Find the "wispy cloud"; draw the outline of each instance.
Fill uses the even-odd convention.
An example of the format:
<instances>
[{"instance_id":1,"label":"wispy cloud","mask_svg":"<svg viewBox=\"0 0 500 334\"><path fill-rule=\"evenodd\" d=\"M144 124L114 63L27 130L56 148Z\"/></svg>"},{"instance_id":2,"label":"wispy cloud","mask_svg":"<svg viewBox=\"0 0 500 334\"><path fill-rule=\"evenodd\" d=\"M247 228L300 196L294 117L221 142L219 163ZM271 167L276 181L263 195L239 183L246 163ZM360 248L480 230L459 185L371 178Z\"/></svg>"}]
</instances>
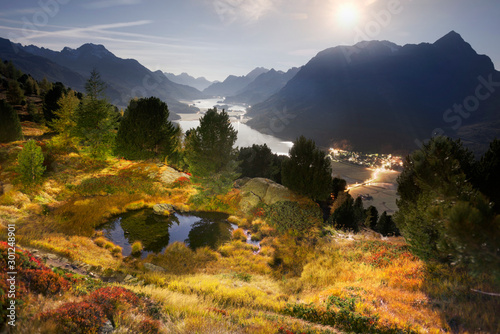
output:
<instances>
[{"instance_id":1,"label":"wispy cloud","mask_svg":"<svg viewBox=\"0 0 500 334\"><path fill-rule=\"evenodd\" d=\"M8 10L4 10L1 12L0 13L0 17L10 17L18 15L27 15L37 13L35 12L40 11L40 7L31 7L27 8L24 8Z\"/></svg>"},{"instance_id":2,"label":"wispy cloud","mask_svg":"<svg viewBox=\"0 0 500 334\"><path fill-rule=\"evenodd\" d=\"M143 0L104 0L100 1L96 1L90 2L83 4L83 7L89 9L100 9L113 7L130 5L134 5L141 4Z\"/></svg>"},{"instance_id":3,"label":"wispy cloud","mask_svg":"<svg viewBox=\"0 0 500 334\"><path fill-rule=\"evenodd\" d=\"M244 23L254 22L259 20L275 9L277 4L281 0L211 0L214 9L221 21L227 24L230 24L236 21L240 21Z\"/></svg>"}]
</instances>

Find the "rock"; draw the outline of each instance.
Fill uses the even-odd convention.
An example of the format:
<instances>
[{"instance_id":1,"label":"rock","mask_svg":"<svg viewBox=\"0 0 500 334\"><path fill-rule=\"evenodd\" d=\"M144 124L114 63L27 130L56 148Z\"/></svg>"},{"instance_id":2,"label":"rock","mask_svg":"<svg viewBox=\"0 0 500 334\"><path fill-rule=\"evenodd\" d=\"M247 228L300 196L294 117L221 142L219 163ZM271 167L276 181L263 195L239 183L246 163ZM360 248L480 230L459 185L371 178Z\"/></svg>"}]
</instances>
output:
<instances>
[{"instance_id":1,"label":"rock","mask_svg":"<svg viewBox=\"0 0 500 334\"><path fill-rule=\"evenodd\" d=\"M129 282L135 279L132 275L128 274L124 279L124 282Z\"/></svg>"},{"instance_id":2,"label":"rock","mask_svg":"<svg viewBox=\"0 0 500 334\"><path fill-rule=\"evenodd\" d=\"M45 255L46 257L47 258L51 260L56 260L59 258L54 254L49 254L51 253Z\"/></svg>"},{"instance_id":3,"label":"rock","mask_svg":"<svg viewBox=\"0 0 500 334\"><path fill-rule=\"evenodd\" d=\"M7 193L13 190L14 186L11 184L4 184L3 187L3 193Z\"/></svg>"},{"instance_id":4,"label":"rock","mask_svg":"<svg viewBox=\"0 0 500 334\"><path fill-rule=\"evenodd\" d=\"M144 263L144 268L150 271L164 272L167 271L163 268L150 263Z\"/></svg>"},{"instance_id":5,"label":"rock","mask_svg":"<svg viewBox=\"0 0 500 334\"><path fill-rule=\"evenodd\" d=\"M244 184L240 186L242 197L240 204L240 210L244 212L248 212L260 202L270 205L280 201L292 200L294 196L293 192L283 186L278 184L271 180L263 178L254 178L242 183Z\"/></svg>"},{"instance_id":6,"label":"rock","mask_svg":"<svg viewBox=\"0 0 500 334\"><path fill-rule=\"evenodd\" d=\"M100 328L98 332L100 334L109 334L113 332L114 330L114 328L110 320L107 320Z\"/></svg>"},{"instance_id":7,"label":"rock","mask_svg":"<svg viewBox=\"0 0 500 334\"><path fill-rule=\"evenodd\" d=\"M180 172L170 167L166 167L166 169L161 175L161 181L166 184L169 185L176 181L178 179L182 177L190 178L191 177L187 174L182 172Z\"/></svg>"},{"instance_id":8,"label":"rock","mask_svg":"<svg viewBox=\"0 0 500 334\"><path fill-rule=\"evenodd\" d=\"M169 216L173 211L174 213L174 207L170 204L166 203L162 203L160 204L155 204L153 207L153 213L157 215Z\"/></svg>"}]
</instances>

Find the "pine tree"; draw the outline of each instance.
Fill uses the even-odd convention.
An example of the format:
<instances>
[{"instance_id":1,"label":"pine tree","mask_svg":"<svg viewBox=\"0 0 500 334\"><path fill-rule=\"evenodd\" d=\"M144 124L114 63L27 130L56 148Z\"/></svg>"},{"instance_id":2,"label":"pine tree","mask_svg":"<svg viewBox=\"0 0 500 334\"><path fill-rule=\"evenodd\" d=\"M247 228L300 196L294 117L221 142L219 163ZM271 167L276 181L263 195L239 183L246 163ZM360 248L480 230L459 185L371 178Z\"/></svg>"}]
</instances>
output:
<instances>
[{"instance_id":1,"label":"pine tree","mask_svg":"<svg viewBox=\"0 0 500 334\"><path fill-rule=\"evenodd\" d=\"M128 159L144 159L157 156L165 157L170 156L174 153L179 144L178 140L180 129L168 120L169 112L167 105L156 97L153 97L130 101L129 105L120 124L116 138L116 153Z\"/></svg>"},{"instance_id":2,"label":"pine tree","mask_svg":"<svg viewBox=\"0 0 500 334\"><path fill-rule=\"evenodd\" d=\"M71 90L66 93L59 99L57 103L59 107L58 109L54 111L55 118L51 123L52 128L58 133L57 139L59 140L61 145L67 145L71 146L74 145L74 135L76 124L75 117L76 111L79 105L80 101L76 96L74 91Z\"/></svg>"},{"instance_id":3,"label":"pine tree","mask_svg":"<svg viewBox=\"0 0 500 334\"><path fill-rule=\"evenodd\" d=\"M86 85L86 96L83 101L76 110L76 122L75 133L81 139L83 144L87 146L92 157L100 159L104 159L111 150L115 138L117 125L118 115L113 106L108 103L104 96L105 85L101 80L99 75L94 69Z\"/></svg>"},{"instance_id":4,"label":"pine tree","mask_svg":"<svg viewBox=\"0 0 500 334\"><path fill-rule=\"evenodd\" d=\"M0 142L7 142L19 140L23 138L21 125L20 122L19 117L16 111L10 104L3 100L0 100Z\"/></svg>"},{"instance_id":5,"label":"pine tree","mask_svg":"<svg viewBox=\"0 0 500 334\"><path fill-rule=\"evenodd\" d=\"M377 224L379 217L377 208L373 206L369 206L366 210L366 216L365 225L366 225L371 229L375 231L379 231L377 229Z\"/></svg>"},{"instance_id":6,"label":"pine tree","mask_svg":"<svg viewBox=\"0 0 500 334\"><path fill-rule=\"evenodd\" d=\"M326 156L326 153L318 149L313 141L302 136L295 141L289 153L289 158L284 161L282 167L282 179L283 185L300 194L307 196L316 201L325 201L330 195L332 186L331 167L330 163Z\"/></svg>"},{"instance_id":7,"label":"pine tree","mask_svg":"<svg viewBox=\"0 0 500 334\"><path fill-rule=\"evenodd\" d=\"M63 84L58 82L53 85L51 89L45 93L44 97L43 108L43 112L45 120L50 124L54 119L56 117L54 113L59 107L58 102L62 96L67 92Z\"/></svg>"},{"instance_id":8,"label":"pine tree","mask_svg":"<svg viewBox=\"0 0 500 334\"><path fill-rule=\"evenodd\" d=\"M17 171L21 176L22 181L26 184L31 184L39 182L46 168L43 165L44 157L41 148L37 145L35 141L31 139L24 146L22 151L18 155L18 164Z\"/></svg>"},{"instance_id":9,"label":"pine tree","mask_svg":"<svg viewBox=\"0 0 500 334\"><path fill-rule=\"evenodd\" d=\"M11 105L19 105L23 102L24 98L24 94L22 89L17 81L11 80L9 83L7 93L7 99Z\"/></svg>"},{"instance_id":10,"label":"pine tree","mask_svg":"<svg viewBox=\"0 0 500 334\"><path fill-rule=\"evenodd\" d=\"M198 176L203 177L210 176L225 171L229 169L234 170L231 161L234 161L235 153L233 146L237 138L237 132L230 123L229 116L224 110L219 113L216 108L208 110L200 120L200 125L187 134L185 147L186 151L186 157L191 171Z\"/></svg>"}]
</instances>

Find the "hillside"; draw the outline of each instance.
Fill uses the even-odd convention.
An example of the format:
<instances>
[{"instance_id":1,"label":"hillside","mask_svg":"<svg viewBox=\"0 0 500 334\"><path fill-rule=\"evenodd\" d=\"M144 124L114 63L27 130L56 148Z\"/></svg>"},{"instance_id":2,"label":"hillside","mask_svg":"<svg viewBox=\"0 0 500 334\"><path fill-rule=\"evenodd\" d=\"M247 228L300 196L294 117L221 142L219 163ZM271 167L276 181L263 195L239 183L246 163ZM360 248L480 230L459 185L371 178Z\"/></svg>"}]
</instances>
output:
<instances>
[{"instance_id":1,"label":"hillside","mask_svg":"<svg viewBox=\"0 0 500 334\"><path fill-rule=\"evenodd\" d=\"M294 77L299 70L299 68L293 68L285 72L281 71L277 71L273 69L260 75L253 81L234 95L226 97L225 102L228 103L243 103L251 105L261 102L265 100L277 92L286 85L287 82Z\"/></svg>"},{"instance_id":2,"label":"hillside","mask_svg":"<svg viewBox=\"0 0 500 334\"><path fill-rule=\"evenodd\" d=\"M426 44L398 46L392 43L379 41L362 42L354 46L340 46L324 50L308 62L286 86L267 100L252 107L248 115L253 118L247 123L258 130L269 131L271 123L280 130L273 135L288 139L294 139L301 134L311 138L324 147L331 147L335 143L346 139L355 150L381 152L408 152L418 147L416 142L422 142L438 131L452 137L459 137L479 150L484 151L489 141L499 134L499 128L490 124L498 124L500 101L500 91L485 82L500 82L500 74L487 56L479 55L454 31L432 44ZM475 111L471 112L453 110L456 104L473 103L464 107ZM487 95L476 105L479 99L474 97L479 86L483 87L482 93Z\"/></svg>"},{"instance_id":3,"label":"hillside","mask_svg":"<svg viewBox=\"0 0 500 334\"><path fill-rule=\"evenodd\" d=\"M156 96L165 101L173 112L191 112L196 111L186 105L177 101L182 99L189 100L199 98L203 96L201 92L192 87L171 82L161 71L152 72L134 59L123 59L116 56L101 45L85 44L76 49L65 48L59 52L34 46L23 46L19 44L12 44L9 40L2 39L0 45L0 58L4 60L10 60L24 72L32 75L35 79L40 80L44 77L54 82L60 81L65 85L79 91L84 91L84 83L93 69L97 70L108 85L106 93L111 103L121 108L125 108L132 97L143 97Z\"/></svg>"}]
</instances>

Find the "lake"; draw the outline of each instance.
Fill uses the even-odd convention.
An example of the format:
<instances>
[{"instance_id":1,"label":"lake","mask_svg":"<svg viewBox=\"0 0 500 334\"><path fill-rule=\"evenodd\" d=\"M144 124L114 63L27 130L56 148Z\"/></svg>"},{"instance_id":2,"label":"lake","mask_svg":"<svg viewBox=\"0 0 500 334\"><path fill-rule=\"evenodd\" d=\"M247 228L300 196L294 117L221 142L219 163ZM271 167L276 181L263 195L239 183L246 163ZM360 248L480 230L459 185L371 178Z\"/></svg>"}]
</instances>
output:
<instances>
[{"instance_id":1,"label":"lake","mask_svg":"<svg viewBox=\"0 0 500 334\"><path fill-rule=\"evenodd\" d=\"M281 155L288 155L289 149L293 146L292 142L283 140L273 136L261 133L258 131L248 126L239 119L244 119L246 112L246 106L229 104L229 114L233 126L238 132L237 140L234 147L248 147L254 144L262 145L265 144L270 148L272 152ZM190 129L196 128L199 124L198 118L204 114L199 114L179 114L182 120L176 121L180 126L183 132L185 132ZM225 104L216 102L223 100L223 98L219 99L204 99L187 102L188 104L193 105L193 104L203 112L217 104Z\"/></svg>"},{"instance_id":2,"label":"lake","mask_svg":"<svg viewBox=\"0 0 500 334\"><path fill-rule=\"evenodd\" d=\"M151 209L142 209L124 213L113 218L107 223L100 228L106 238L123 248L122 255L127 256L131 254L131 245L136 241L140 241L144 248L141 257L145 257L151 253L161 253L170 244L176 241L185 242L192 250L201 247L208 246L214 249L225 242L231 240L232 231L238 226L227 221L228 215L221 213L209 212L181 213L175 212L168 217L155 215Z\"/></svg>"}]
</instances>

